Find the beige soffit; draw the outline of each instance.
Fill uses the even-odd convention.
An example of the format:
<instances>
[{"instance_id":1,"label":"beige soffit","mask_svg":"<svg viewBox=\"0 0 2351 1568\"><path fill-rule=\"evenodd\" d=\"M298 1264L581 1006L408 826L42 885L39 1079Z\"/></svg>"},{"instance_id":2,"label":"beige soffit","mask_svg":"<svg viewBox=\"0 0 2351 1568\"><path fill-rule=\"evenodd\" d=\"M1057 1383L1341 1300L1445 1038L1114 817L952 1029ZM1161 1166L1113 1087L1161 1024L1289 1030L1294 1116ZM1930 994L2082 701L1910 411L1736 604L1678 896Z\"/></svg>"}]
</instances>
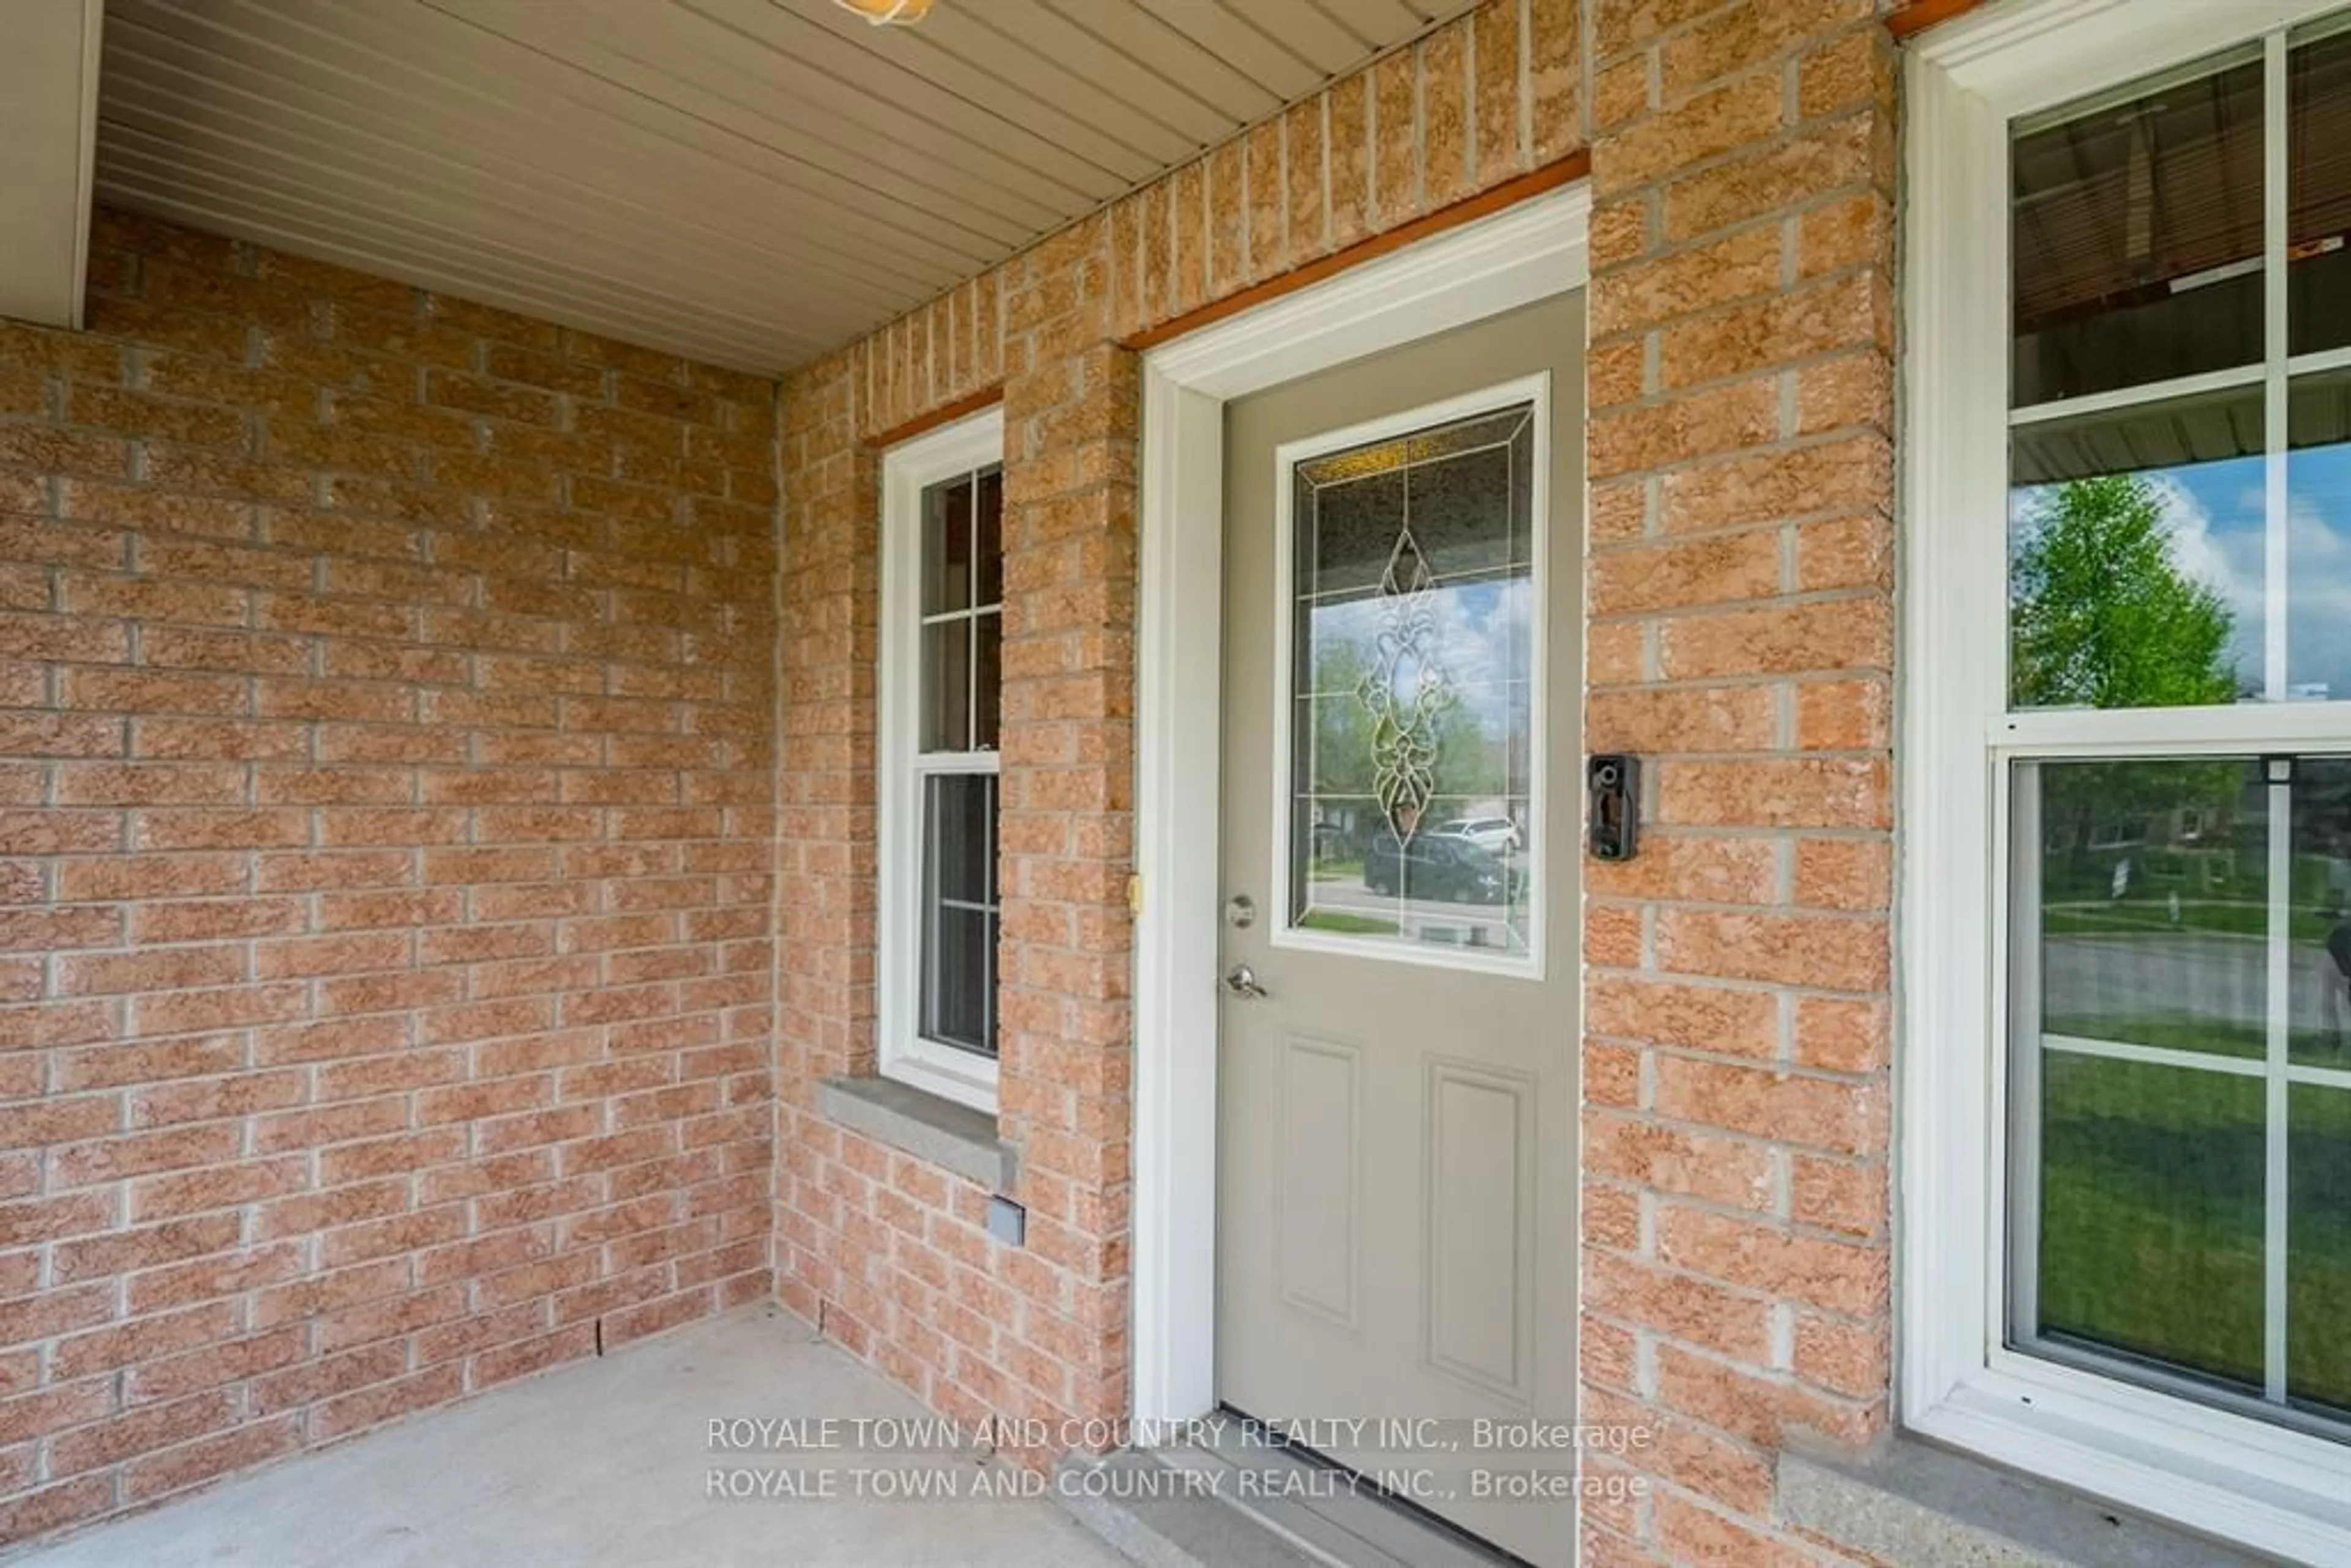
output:
<instances>
[{"instance_id":1,"label":"beige soffit","mask_svg":"<svg viewBox=\"0 0 2351 1568\"><path fill-rule=\"evenodd\" d=\"M873 28L827 0L108 0L95 183L99 200L730 366L773 373L847 341L1467 7L1462 0L940 0L920 26Z\"/></svg>"}]
</instances>

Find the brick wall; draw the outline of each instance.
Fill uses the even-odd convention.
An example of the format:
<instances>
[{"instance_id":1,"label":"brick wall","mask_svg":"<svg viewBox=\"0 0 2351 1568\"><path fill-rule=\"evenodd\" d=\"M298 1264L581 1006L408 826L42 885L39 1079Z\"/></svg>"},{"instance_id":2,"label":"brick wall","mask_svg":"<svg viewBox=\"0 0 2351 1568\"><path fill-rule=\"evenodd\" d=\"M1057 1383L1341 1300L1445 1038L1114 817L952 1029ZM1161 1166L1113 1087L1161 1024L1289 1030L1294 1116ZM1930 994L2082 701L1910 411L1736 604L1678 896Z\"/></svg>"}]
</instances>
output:
<instances>
[{"instance_id":1,"label":"brick wall","mask_svg":"<svg viewBox=\"0 0 2351 1568\"><path fill-rule=\"evenodd\" d=\"M1802 1558L1772 1528L1772 1458L1790 1426L1857 1440L1885 1423L1888 1377L1888 1060L1891 864L1893 47L1869 0L1771 0L1771 4L1600 5L1595 19L1586 746L1649 756L1651 834L1633 862L1587 866L1583 1343L1587 1416L1652 1422L1660 1440L1641 1455L1655 1489L1639 1505L1587 1510L1590 1563Z\"/></svg>"},{"instance_id":2,"label":"brick wall","mask_svg":"<svg viewBox=\"0 0 2351 1568\"><path fill-rule=\"evenodd\" d=\"M785 389L783 874L788 890L780 986L778 1284L782 1298L940 1408L960 1416L1117 1417L1128 1406L1131 927L1123 891L1132 863L1136 356L1118 345L1153 327L1559 160L1583 144L1573 0L1492 0L1485 6L789 380ZM815 1077L871 1069L873 1059L877 441L895 426L999 387L1007 423L1001 985L1001 1130L1022 1149L1017 1197L1029 1210L1027 1247L1008 1249L985 1236L981 1189L825 1122L810 1108Z\"/></svg>"},{"instance_id":3,"label":"brick wall","mask_svg":"<svg viewBox=\"0 0 2351 1568\"><path fill-rule=\"evenodd\" d=\"M1131 852L1134 361L1118 341L1588 146L1593 185L1586 746L1646 755L1654 828L1637 862L1588 869L1584 1395L1591 1414L1652 1426L1660 1443L1637 1456L1647 1494L1587 1513L1590 1562L1799 1561L1834 1553L1777 1525L1771 1460L1792 1427L1859 1439L1886 1421L1891 647L1892 47L1870 0L1490 0L1470 15L786 383L785 875L795 892L780 988L778 1281L783 1296L945 1410L1114 1415L1124 1407L1130 951L1119 889ZM980 1232L978 1191L819 1120L808 1107L814 1075L870 1068L872 1055L876 438L1000 383L1008 413L1005 1130L1023 1145L1032 1248L1000 1249Z\"/></svg>"},{"instance_id":4,"label":"brick wall","mask_svg":"<svg viewBox=\"0 0 2351 1568\"><path fill-rule=\"evenodd\" d=\"M0 1541L95 1517L767 1292L770 1281L775 488L771 384L147 221L99 214L87 334L0 324Z\"/></svg>"}]
</instances>

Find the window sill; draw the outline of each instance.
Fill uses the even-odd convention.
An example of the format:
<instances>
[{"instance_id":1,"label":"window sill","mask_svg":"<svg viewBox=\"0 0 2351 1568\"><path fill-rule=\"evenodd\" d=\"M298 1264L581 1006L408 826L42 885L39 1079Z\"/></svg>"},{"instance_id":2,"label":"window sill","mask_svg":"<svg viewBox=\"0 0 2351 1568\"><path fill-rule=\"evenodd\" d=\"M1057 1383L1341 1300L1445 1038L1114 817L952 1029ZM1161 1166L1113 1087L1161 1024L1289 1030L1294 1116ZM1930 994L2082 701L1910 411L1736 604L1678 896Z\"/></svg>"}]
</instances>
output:
<instances>
[{"instance_id":1,"label":"window sill","mask_svg":"<svg viewBox=\"0 0 2351 1568\"><path fill-rule=\"evenodd\" d=\"M1926 1438L2041 1481L2288 1561L2351 1563L2351 1499L2343 1494L2343 1445L2053 1363L2001 1351L1995 1364L1979 1370L1907 1418L1909 1429Z\"/></svg>"},{"instance_id":2,"label":"window sill","mask_svg":"<svg viewBox=\"0 0 2351 1568\"><path fill-rule=\"evenodd\" d=\"M878 1077L834 1077L818 1082L816 1109L823 1118L949 1172L994 1194L1007 1192L1013 1186L1018 1166L1017 1152L998 1136L998 1120L989 1113L893 1080Z\"/></svg>"},{"instance_id":3,"label":"window sill","mask_svg":"<svg viewBox=\"0 0 2351 1568\"><path fill-rule=\"evenodd\" d=\"M1886 1562L2000 1564L2004 1568L2204 1568L2260 1561L2156 1521L2124 1512L2046 1482L1914 1437L1896 1436L1863 1451L1791 1448L1778 1460L1778 1494L1784 1519L1806 1531Z\"/></svg>"}]
</instances>

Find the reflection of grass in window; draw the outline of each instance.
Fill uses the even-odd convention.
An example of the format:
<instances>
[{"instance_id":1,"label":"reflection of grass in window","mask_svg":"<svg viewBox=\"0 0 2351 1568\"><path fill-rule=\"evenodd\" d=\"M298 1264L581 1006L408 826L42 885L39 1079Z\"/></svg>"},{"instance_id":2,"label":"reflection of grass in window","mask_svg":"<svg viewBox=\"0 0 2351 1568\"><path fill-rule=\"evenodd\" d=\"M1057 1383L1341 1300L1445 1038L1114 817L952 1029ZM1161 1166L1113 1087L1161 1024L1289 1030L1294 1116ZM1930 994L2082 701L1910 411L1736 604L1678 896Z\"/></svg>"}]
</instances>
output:
<instances>
[{"instance_id":1,"label":"reflection of grass in window","mask_svg":"<svg viewBox=\"0 0 2351 1568\"><path fill-rule=\"evenodd\" d=\"M2292 1089L2289 1103L2288 1383L2290 1395L2351 1412L2351 1092L2301 1084Z\"/></svg>"},{"instance_id":2,"label":"reflection of grass in window","mask_svg":"<svg viewBox=\"0 0 2351 1568\"><path fill-rule=\"evenodd\" d=\"M2262 1372L2263 1088L2257 1079L2058 1053L2044 1059L2040 1297L2043 1331L2063 1333L2258 1385Z\"/></svg>"},{"instance_id":3,"label":"reflection of grass in window","mask_svg":"<svg viewBox=\"0 0 2351 1568\"><path fill-rule=\"evenodd\" d=\"M2056 1053L2047 1059L2044 1081L2039 1297L2043 1329L2207 1372L2257 1388L2263 1374L2264 1087L2260 1079ZM2303 1087L2295 1090L2288 1146L2292 1169L2288 1285L2288 1382L2296 1397L2351 1409L2351 1093Z\"/></svg>"},{"instance_id":4,"label":"reflection of grass in window","mask_svg":"<svg viewBox=\"0 0 2351 1568\"><path fill-rule=\"evenodd\" d=\"M1398 934L1399 926L1395 921L1342 911L1317 909L1310 912L1297 922L1299 928L1346 934L1391 936Z\"/></svg>"},{"instance_id":5,"label":"reflection of grass in window","mask_svg":"<svg viewBox=\"0 0 2351 1568\"><path fill-rule=\"evenodd\" d=\"M2261 1059L2267 1054L2266 1021L2218 1019L2178 1012L2129 1015L2054 1013L2044 1019L2043 1031L2048 1034L2135 1044L2236 1058ZM2297 1063L2326 1065L2347 1055L2343 1042L2325 1030L2299 1029L2289 1032L2289 1058Z\"/></svg>"},{"instance_id":6,"label":"reflection of grass in window","mask_svg":"<svg viewBox=\"0 0 2351 1568\"><path fill-rule=\"evenodd\" d=\"M1318 859L1314 862L1310 874L1312 881L1359 883L1364 881L1364 859L1359 853L1352 858Z\"/></svg>"}]
</instances>

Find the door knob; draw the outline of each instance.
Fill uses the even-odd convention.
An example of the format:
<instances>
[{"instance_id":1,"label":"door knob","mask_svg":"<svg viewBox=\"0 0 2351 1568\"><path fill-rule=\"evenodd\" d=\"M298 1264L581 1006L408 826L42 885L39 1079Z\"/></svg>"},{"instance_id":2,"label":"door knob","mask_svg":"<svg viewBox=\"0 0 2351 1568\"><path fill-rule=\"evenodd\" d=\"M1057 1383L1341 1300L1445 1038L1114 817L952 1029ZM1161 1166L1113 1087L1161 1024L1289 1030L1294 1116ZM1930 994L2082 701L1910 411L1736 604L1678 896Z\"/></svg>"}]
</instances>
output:
<instances>
[{"instance_id":1,"label":"door knob","mask_svg":"<svg viewBox=\"0 0 2351 1568\"><path fill-rule=\"evenodd\" d=\"M1266 998L1270 994L1258 981L1251 967L1246 963L1235 965L1224 977L1224 984L1228 991L1237 998L1250 1000Z\"/></svg>"}]
</instances>

